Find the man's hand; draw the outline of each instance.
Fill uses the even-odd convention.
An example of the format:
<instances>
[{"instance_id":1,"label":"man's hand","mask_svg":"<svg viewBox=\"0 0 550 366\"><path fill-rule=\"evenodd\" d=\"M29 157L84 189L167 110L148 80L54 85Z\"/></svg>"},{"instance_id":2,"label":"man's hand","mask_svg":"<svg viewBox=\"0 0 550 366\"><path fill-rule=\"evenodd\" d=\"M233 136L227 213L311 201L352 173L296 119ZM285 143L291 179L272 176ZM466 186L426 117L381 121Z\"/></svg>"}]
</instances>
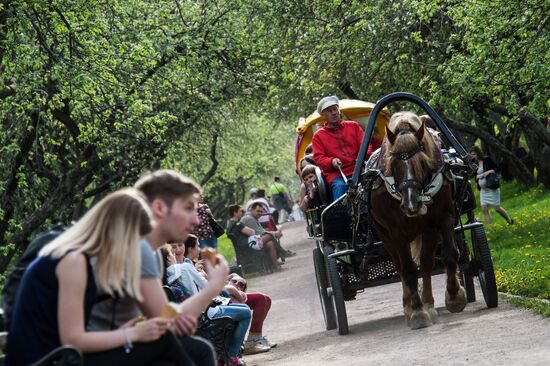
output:
<instances>
[{"instance_id":1,"label":"man's hand","mask_svg":"<svg viewBox=\"0 0 550 366\"><path fill-rule=\"evenodd\" d=\"M339 158L334 158L331 160L331 164L334 169L338 169L338 166L341 166L342 164Z\"/></svg>"},{"instance_id":2,"label":"man's hand","mask_svg":"<svg viewBox=\"0 0 550 366\"><path fill-rule=\"evenodd\" d=\"M192 336L196 331L198 324L197 319L190 315L186 314L180 313L174 320L172 328L174 332L177 336Z\"/></svg>"},{"instance_id":3,"label":"man's hand","mask_svg":"<svg viewBox=\"0 0 550 366\"><path fill-rule=\"evenodd\" d=\"M279 240L282 236L283 235L281 231L280 230L276 230L278 231L273 232L273 235Z\"/></svg>"}]
</instances>

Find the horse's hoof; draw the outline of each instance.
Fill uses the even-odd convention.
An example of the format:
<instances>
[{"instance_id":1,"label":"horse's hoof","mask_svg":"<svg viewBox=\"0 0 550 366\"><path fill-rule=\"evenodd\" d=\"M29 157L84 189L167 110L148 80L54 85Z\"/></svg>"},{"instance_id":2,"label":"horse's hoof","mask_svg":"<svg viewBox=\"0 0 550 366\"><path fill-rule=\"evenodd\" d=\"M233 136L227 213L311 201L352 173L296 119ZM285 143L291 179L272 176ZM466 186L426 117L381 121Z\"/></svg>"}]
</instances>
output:
<instances>
[{"instance_id":1,"label":"horse's hoof","mask_svg":"<svg viewBox=\"0 0 550 366\"><path fill-rule=\"evenodd\" d=\"M433 324L437 323L438 319L438 313L436 309L432 307L426 309L425 310L428 314L432 323Z\"/></svg>"},{"instance_id":2,"label":"horse's hoof","mask_svg":"<svg viewBox=\"0 0 550 366\"><path fill-rule=\"evenodd\" d=\"M409 321L408 322L409 327L412 329L418 329L427 327L432 325L432 320L431 322L430 315L425 311L417 311L412 314L412 315Z\"/></svg>"},{"instance_id":3,"label":"horse's hoof","mask_svg":"<svg viewBox=\"0 0 550 366\"><path fill-rule=\"evenodd\" d=\"M447 310L453 313L457 313L463 311L466 305L466 297L465 292L462 286L461 286L459 290L454 297L452 299L448 291L445 292L445 302Z\"/></svg>"}]
</instances>

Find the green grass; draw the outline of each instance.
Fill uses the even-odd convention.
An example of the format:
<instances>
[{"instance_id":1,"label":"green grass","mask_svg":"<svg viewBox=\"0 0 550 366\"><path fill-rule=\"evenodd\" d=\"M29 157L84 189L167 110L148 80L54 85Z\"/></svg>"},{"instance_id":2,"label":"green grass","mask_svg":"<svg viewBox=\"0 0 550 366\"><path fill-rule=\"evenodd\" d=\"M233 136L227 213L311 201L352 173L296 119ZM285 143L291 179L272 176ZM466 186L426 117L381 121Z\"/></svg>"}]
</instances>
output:
<instances>
[{"instance_id":1,"label":"green grass","mask_svg":"<svg viewBox=\"0 0 550 366\"><path fill-rule=\"evenodd\" d=\"M490 211L494 225L485 227L493 259L498 289L500 291L529 298L550 299L550 191L541 186L533 188L527 188L515 182L505 182L501 188L501 204L514 220L515 225L508 225L505 220L492 209ZM512 302L522 305L546 316L550 316L550 305L546 302L515 299ZM482 214L479 207L476 211L476 217L483 218ZM479 203L478 193L476 197Z\"/></svg>"},{"instance_id":2,"label":"green grass","mask_svg":"<svg viewBox=\"0 0 550 366\"><path fill-rule=\"evenodd\" d=\"M223 234L222 236L218 238L218 252L225 258L227 262L231 265L234 260L235 256L235 252L232 244L230 239L228 238L226 234Z\"/></svg>"}]
</instances>

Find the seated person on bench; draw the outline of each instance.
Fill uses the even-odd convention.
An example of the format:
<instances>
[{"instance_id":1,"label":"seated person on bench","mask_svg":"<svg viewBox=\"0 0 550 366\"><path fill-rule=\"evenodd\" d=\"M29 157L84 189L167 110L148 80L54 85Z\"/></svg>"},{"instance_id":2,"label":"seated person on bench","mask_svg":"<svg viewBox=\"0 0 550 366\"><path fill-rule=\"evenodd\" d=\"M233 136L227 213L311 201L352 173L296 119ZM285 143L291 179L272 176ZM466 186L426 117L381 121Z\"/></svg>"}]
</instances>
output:
<instances>
[{"instance_id":1,"label":"seated person on bench","mask_svg":"<svg viewBox=\"0 0 550 366\"><path fill-rule=\"evenodd\" d=\"M226 316L230 317L236 324L235 331L229 345L228 353L234 365L239 365L240 348L245 340L246 333L251 321L251 309L245 304L232 304L229 296L216 296L213 300L217 306L210 305L206 311L206 316L210 319L214 319ZM208 283L191 263L177 264L175 257L172 252L172 247L168 244L160 248L166 270L166 280L168 285L171 286L178 282L181 287L188 289L191 296L200 292ZM190 235L185 242L186 246L198 246L198 240L196 236ZM266 346L264 352L270 350Z\"/></svg>"},{"instance_id":2,"label":"seated person on bench","mask_svg":"<svg viewBox=\"0 0 550 366\"><path fill-rule=\"evenodd\" d=\"M240 221L245 213L244 209L240 205L234 204L229 207L229 211L230 219L228 220L227 231L228 235L232 235L235 241L235 245L246 246L254 250L262 250L268 253L271 259L273 268L278 268L277 255L274 242L270 240L264 240L261 236L256 234L254 228L248 226ZM262 203L254 203L253 208L262 207ZM258 223L260 227L262 226Z\"/></svg>"},{"instance_id":3,"label":"seated person on bench","mask_svg":"<svg viewBox=\"0 0 550 366\"><path fill-rule=\"evenodd\" d=\"M317 107L317 111L325 120L324 127L320 128L314 135L312 143L315 163L320 167L327 182L331 186L333 202L346 193L346 184L338 168L340 166L344 175L349 179L353 173L356 162L356 158L360 149L364 135L363 131L357 122L353 121L344 121L341 117L339 107L339 99L335 96L329 96L320 100ZM372 152L369 145L368 156Z\"/></svg>"},{"instance_id":4,"label":"seated person on bench","mask_svg":"<svg viewBox=\"0 0 550 366\"><path fill-rule=\"evenodd\" d=\"M265 189L261 189L253 188L251 191L251 199L247 202L245 210L246 212L250 211L253 203L258 202L262 203L264 210L264 215L261 216L258 221L262 224L263 227L267 227L269 231L270 230L277 231L276 222L279 216L278 212L270 204L266 197Z\"/></svg>"},{"instance_id":5,"label":"seated person on bench","mask_svg":"<svg viewBox=\"0 0 550 366\"><path fill-rule=\"evenodd\" d=\"M85 327L98 291L114 295L125 293L141 300L140 277L140 238L152 230L153 223L148 205L135 189L123 189L110 194L94 206L74 225L42 249L37 257L27 268L20 286L15 304L7 346L6 365L28 365L35 362L52 350L63 345L71 344L83 352L85 364L122 364L145 365L160 363L183 365L188 356L169 328L171 321L158 317L145 320L138 326L129 323L123 328L98 332L87 331Z\"/></svg>"},{"instance_id":6,"label":"seated person on bench","mask_svg":"<svg viewBox=\"0 0 550 366\"><path fill-rule=\"evenodd\" d=\"M262 227L258 220L261 216L265 213L263 207L260 203L255 203L251 205L251 210L244 215L240 220L241 223L254 230L255 234L261 237L265 247L266 244L272 242L276 252L271 254L272 260L276 260L278 255L284 262L284 258L293 256L297 253L283 249L279 241L282 236L282 232L279 230L273 231L269 231Z\"/></svg>"}]
</instances>

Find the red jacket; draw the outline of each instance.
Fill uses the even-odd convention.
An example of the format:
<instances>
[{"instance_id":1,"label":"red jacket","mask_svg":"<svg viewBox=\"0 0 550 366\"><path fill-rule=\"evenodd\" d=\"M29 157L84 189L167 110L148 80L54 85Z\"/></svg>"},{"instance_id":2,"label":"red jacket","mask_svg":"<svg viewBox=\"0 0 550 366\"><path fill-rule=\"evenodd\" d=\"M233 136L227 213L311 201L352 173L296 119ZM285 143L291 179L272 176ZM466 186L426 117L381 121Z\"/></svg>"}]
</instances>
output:
<instances>
[{"instance_id":1,"label":"red jacket","mask_svg":"<svg viewBox=\"0 0 550 366\"><path fill-rule=\"evenodd\" d=\"M329 185L336 178L341 176L338 170L333 168L331 163L333 158L339 158L342 163L342 169L345 175L349 176L353 174L357 156L364 136L364 132L357 122L341 120L338 128L334 129L329 129L326 124L314 134L312 143L314 158L315 162L321 169ZM372 153L371 146L369 145L368 156Z\"/></svg>"}]
</instances>

